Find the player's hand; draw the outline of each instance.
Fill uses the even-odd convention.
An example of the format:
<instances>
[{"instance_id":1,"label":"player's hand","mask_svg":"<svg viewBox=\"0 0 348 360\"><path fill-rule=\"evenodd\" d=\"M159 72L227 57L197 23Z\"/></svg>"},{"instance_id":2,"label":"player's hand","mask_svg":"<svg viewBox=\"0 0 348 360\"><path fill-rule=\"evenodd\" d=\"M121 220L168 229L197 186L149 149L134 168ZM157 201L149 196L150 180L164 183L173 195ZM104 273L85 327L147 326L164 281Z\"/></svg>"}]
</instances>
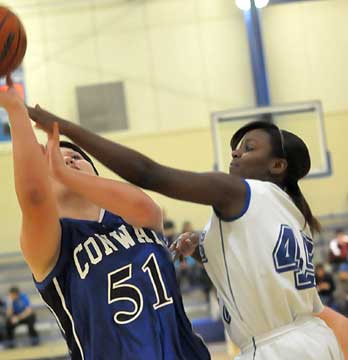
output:
<instances>
[{"instance_id":1,"label":"player's hand","mask_svg":"<svg viewBox=\"0 0 348 360\"><path fill-rule=\"evenodd\" d=\"M193 233L187 232L182 234L173 242L174 243L170 246L170 250L174 255L174 259L181 259L184 257L193 255L196 249L199 244L199 234L197 233Z\"/></svg>"},{"instance_id":2,"label":"player's hand","mask_svg":"<svg viewBox=\"0 0 348 360\"><path fill-rule=\"evenodd\" d=\"M12 80L10 75L7 75L6 79L7 89L3 91L0 91L0 106L4 108L8 111L15 110L13 109L20 108L24 108L24 103L17 90L14 88Z\"/></svg>"},{"instance_id":3,"label":"player's hand","mask_svg":"<svg viewBox=\"0 0 348 360\"><path fill-rule=\"evenodd\" d=\"M50 134L53 130L53 125L56 121L60 126L63 121L64 120L51 113L43 109L42 109L38 104L34 107L27 106L29 117L36 123L36 127Z\"/></svg>"},{"instance_id":4,"label":"player's hand","mask_svg":"<svg viewBox=\"0 0 348 360\"><path fill-rule=\"evenodd\" d=\"M52 132L48 132L48 139L46 151L48 159L49 167L52 174L55 178L59 179L62 174L67 170L64 159L60 150L59 141L59 127L57 122L53 122Z\"/></svg>"}]
</instances>

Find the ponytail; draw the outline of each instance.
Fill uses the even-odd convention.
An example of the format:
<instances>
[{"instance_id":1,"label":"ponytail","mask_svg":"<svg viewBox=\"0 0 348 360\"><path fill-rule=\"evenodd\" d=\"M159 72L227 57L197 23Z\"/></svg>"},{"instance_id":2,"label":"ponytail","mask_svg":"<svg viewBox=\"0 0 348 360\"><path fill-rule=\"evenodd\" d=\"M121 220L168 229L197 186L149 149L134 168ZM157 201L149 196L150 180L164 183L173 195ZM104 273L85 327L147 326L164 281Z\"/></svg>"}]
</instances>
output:
<instances>
[{"instance_id":1,"label":"ponytail","mask_svg":"<svg viewBox=\"0 0 348 360\"><path fill-rule=\"evenodd\" d=\"M305 219L305 224L308 224L313 235L315 233L320 233L321 229L321 226L319 222L313 215L309 205L306 200L302 193L297 181L290 181L286 186L285 190L292 199L295 204L300 211L303 215Z\"/></svg>"}]
</instances>

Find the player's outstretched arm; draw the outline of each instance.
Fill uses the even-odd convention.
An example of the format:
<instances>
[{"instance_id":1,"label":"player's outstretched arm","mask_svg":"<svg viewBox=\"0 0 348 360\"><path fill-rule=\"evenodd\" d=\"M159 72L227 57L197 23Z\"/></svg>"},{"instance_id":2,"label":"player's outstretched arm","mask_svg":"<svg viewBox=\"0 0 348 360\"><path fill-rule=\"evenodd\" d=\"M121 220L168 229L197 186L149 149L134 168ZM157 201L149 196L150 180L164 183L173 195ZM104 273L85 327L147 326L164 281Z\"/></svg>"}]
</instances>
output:
<instances>
[{"instance_id":1,"label":"player's outstretched arm","mask_svg":"<svg viewBox=\"0 0 348 360\"><path fill-rule=\"evenodd\" d=\"M15 184L15 188L18 200L22 213L22 225L20 243L23 254L37 280L43 279L54 265L59 254L60 242L60 227L57 207L55 199L50 186L48 165L40 146L36 139L27 111L22 100L17 92L12 85L10 78L8 78L9 90L5 93L0 93L0 105L6 109L9 115L11 129Z\"/></svg>"},{"instance_id":2,"label":"player's outstretched arm","mask_svg":"<svg viewBox=\"0 0 348 360\"><path fill-rule=\"evenodd\" d=\"M348 318L327 307L320 313L315 315L325 321L328 326L332 329L336 336L344 354L344 360L348 360Z\"/></svg>"},{"instance_id":3,"label":"player's outstretched arm","mask_svg":"<svg viewBox=\"0 0 348 360\"><path fill-rule=\"evenodd\" d=\"M220 212L223 217L229 217L239 215L245 204L247 190L243 181L238 177L217 172L197 173L175 169L161 165L136 151L103 138L77 125L57 117L38 107L33 108L28 107L30 117L42 128L47 131L51 131L53 122L57 120L61 132L96 158L103 164L117 174L128 181L140 187L161 193L167 196L178 199L208 205L212 205Z\"/></svg>"},{"instance_id":4,"label":"player's outstretched arm","mask_svg":"<svg viewBox=\"0 0 348 360\"><path fill-rule=\"evenodd\" d=\"M56 122L53 131L49 134L48 147L48 154L51 170L55 178L69 188L69 189L101 207L121 216L126 222L137 227L147 227L157 231L162 232L162 212L159 206L145 193L140 189L128 183L107 179L78 171L66 166L59 147L59 136L58 125Z\"/></svg>"}]
</instances>

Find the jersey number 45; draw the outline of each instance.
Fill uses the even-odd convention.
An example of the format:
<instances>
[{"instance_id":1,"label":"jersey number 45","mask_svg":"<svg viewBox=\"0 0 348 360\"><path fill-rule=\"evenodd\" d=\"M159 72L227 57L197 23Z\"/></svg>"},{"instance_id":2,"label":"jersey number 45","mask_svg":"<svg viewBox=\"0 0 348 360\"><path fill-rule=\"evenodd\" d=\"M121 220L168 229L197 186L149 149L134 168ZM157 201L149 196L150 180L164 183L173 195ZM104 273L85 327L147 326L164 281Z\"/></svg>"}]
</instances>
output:
<instances>
[{"instance_id":1,"label":"jersey number 45","mask_svg":"<svg viewBox=\"0 0 348 360\"><path fill-rule=\"evenodd\" d=\"M314 248L313 244L313 240L301 231L301 236L297 239L293 230L287 225L282 225L280 231L277 243L273 251L273 259L276 271L280 273L292 271L294 274L295 287L299 290L315 287L315 275L313 263L313 252Z\"/></svg>"}]
</instances>

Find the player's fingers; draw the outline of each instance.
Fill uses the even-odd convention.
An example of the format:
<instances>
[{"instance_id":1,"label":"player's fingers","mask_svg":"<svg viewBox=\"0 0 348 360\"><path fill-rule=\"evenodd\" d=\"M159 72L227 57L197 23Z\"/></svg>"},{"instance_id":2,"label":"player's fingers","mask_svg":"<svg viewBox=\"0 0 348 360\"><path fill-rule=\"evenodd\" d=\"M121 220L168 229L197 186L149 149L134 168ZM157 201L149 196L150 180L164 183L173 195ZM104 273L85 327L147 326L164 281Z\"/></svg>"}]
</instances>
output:
<instances>
[{"instance_id":1,"label":"player's fingers","mask_svg":"<svg viewBox=\"0 0 348 360\"><path fill-rule=\"evenodd\" d=\"M28 109L29 115L31 119L37 122L38 121L42 120L42 117L40 117L40 112L42 111L41 107L37 104L33 107L26 105L27 109Z\"/></svg>"},{"instance_id":2,"label":"player's fingers","mask_svg":"<svg viewBox=\"0 0 348 360\"><path fill-rule=\"evenodd\" d=\"M35 123L34 127L39 130L44 130L44 129L40 124L36 123Z\"/></svg>"},{"instance_id":3,"label":"player's fingers","mask_svg":"<svg viewBox=\"0 0 348 360\"><path fill-rule=\"evenodd\" d=\"M175 251L176 249L176 242L174 242L170 245L169 250L171 251Z\"/></svg>"},{"instance_id":4,"label":"player's fingers","mask_svg":"<svg viewBox=\"0 0 348 360\"><path fill-rule=\"evenodd\" d=\"M171 245L169 249L173 251L175 250L182 240L183 239L183 235L185 234L181 234L181 235L177 237Z\"/></svg>"},{"instance_id":5,"label":"player's fingers","mask_svg":"<svg viewBox=\"0 0 348 360\"><path fill-rule=\"evenodd\" d=\"M53 137L55 142L58 143L59 143L59 126L57 122L54 122L53 125Z\"/></svg>"},{"instance_id":6,"label":"player's fingers","mask_svg":"<svg viewBox=\"0 0 348 360\"><path fill-rule=\"evenodd\" d=\"M31 119L35 121L36 119L36 113L35 108L28 105L26 105L27 111L28 109L29 116Z\"/></svg>"},{"instance_id":7,"label":"player's fingers","mask_svg":"<svg viewBox=\"0 0 348 360\"><path fill-rule=\"evenodd\" d=\"M190 239L188 238L184 238L186 239L183 239L178 243L177 248L181 249L179 250L184 250L189 248L191 247L191 243L192 243Z\"/></svg>"},{"instance_id":8,"label":"player's fingers","mask_svg":"<svg viewBox=\"0 0 348 360\"><path fill-rule=\"evenodd\" d=\"M59 128L57 123L55 123L54 122L52 131L47 131L48 142L49 150L52 151L54 149L59 147Z\"/></svg>"},{"instance_id":9,"label":"player's fingers","mask_svg":"<svg viewBox=\"0 0 348 360\"><path fill-rule=\"evenodd\" d=\"M13 81L11 77L11 74L10 73L6 75L6 83L9 88L13 87Z\"/></svg>"},{"instance_id":10,"label":"player's fingers","mask_svg":"<svg viewBox=\"0 0 348 360\"><path fill-rule=\"evenodd\" d=\"M39 144L42 154L46 155L46 149L44 145L40 144Z\"/></svg>"},{"instance_id":11,"label":"player's fingers","mask_svg":"<svg viewBox=\"0 0 348 360\"><path fill-rule=\"evenodd\" d=\"M180 245L181 246L177 248L176 252L184 256L188 256L192 255L194 248L190 243L184 243Z\"/></svg>"},{"instance_id":12,"label":"player's fingers","mask_svg":"<svg viewBox=\"0 0 348 360\"><path fill-rule=\"evenodd\" d=\"M187 256L191 256L195 251L198 245L197 242L193 241L190 239L188 239L183 245L184 248L182 252Z\"/></svg>"}]
</instances>

